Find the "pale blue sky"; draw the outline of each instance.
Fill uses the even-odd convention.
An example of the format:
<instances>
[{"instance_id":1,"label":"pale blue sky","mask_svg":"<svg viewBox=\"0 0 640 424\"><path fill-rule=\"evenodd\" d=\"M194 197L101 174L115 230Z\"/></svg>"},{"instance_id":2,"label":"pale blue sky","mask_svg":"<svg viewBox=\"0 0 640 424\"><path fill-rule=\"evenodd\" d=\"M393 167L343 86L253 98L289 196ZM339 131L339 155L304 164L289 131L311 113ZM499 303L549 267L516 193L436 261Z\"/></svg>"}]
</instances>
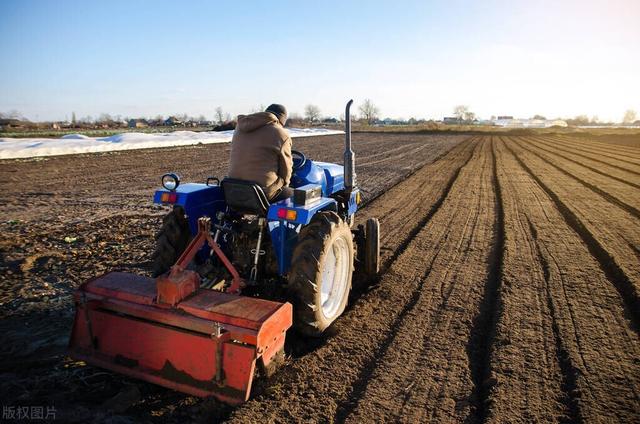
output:
<instances>
[{"instance_id":1,"label":"pale blue sky","mask_svg":"<svg viewBox=\"0 0 640 424\"><path fill-rule=\"evenodd\" d=\"M0 5L0 112L16 109L33 120L63 119L75 111L78 117L103 113L126 116L150 116L183 113L212 117L217 105L235 115L274 102L284 103L291 111L302 112L305 104L317 104L325 115L339 116L346 98L371 98L384 116L442 118L458 104L467 104L482 117L505 114L528 117L538 112L552 118L586 114L619 121L627 108L640 109L640 0L580 1L337 1L333 2L277 1L270 2L158 1L65 1L1 0Z\"/></svg>"}]
</instances>

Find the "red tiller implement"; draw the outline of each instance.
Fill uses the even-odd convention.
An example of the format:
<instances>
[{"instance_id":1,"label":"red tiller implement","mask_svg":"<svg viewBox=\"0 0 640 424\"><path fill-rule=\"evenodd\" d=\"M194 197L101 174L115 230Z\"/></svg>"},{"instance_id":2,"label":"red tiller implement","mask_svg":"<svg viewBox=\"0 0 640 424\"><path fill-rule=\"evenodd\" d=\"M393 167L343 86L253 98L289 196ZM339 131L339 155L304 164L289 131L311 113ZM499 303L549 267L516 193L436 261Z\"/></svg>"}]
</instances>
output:
<instances>
[{"instance_id":1,"label":"red tiller implement","mask_svg":"<svg viewBox=\"0 0 640 424\"><path fill-rule=\"evenodd\" d=\"M119 272L111 272L82 284L75 294L76 314L69 345L71 357L127 375L197 396L213 396L230 404L240 404L249 398L256 361L267 367L284 346L286 330L292 325L292 308L290 304L236 295L244 285L237 272L211 237L209 218L201 218L198 234L169 272L155 279ZM195 271L187 270L187 266L204 243L208 243L232 275L233 280L226 292L200 288L200 277Z\"/></svg>"}]
</instances>

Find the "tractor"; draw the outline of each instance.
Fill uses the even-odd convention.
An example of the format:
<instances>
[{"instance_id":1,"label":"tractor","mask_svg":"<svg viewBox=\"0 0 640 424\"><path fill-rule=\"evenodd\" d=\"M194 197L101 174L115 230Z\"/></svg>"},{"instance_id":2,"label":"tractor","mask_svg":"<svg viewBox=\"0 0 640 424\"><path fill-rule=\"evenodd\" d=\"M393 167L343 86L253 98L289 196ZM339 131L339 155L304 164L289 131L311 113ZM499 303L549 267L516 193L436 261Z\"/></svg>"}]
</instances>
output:
<instances>
[{"instance_id":1,"label":"tractor","mask_svg":"<svg viewBox=\"0 0 640 424\"><path fill-rule=\"evenodd\" d=\"M365 280L374 279L379 270L379 222L374 217L355 227L355 214L362 201L354 170L355 156L351 145L350 100L346 112L344 165L313 161L298 151L293 151L292 198L270 203L259 184L238 179L209 177L204 183L183 183L175 172L162 175L162 188L155 192L153 202L173 208L163 219L153 256L153 278L113 271L82 284L75 294L76 314L70 341L71 356L108 369L197 396L212 396L234 405L248 399L256 365L269 375L284 352L285 333L292 326L305 337L320 337L343 312L348 302L354 270Z\"/></svg>"}]
</instances>

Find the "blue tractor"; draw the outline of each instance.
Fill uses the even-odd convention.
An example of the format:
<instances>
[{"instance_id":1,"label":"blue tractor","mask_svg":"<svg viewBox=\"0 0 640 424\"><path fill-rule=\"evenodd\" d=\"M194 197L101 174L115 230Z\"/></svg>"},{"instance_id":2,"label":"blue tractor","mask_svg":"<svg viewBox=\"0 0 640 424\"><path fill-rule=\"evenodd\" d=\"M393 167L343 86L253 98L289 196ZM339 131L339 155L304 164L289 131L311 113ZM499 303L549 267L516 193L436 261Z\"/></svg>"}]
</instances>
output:
<instances>
[{"instance_id":1,"label":"blue tractor","mask_svg":"<svg viewBox=\"0 0 640 424\"><path fill-rule=\"evenodd\" d=\"M176 174L163 175L163 189L156 192L154 202L174 208L165 218L158 234L153 267L155 278L113 271L86 281L74 293L76 312L69 343L69 356L99 367L197 396L214 396L225 403L238 404L249 399L256 366L269 376L282 361L287 330L293 325L302 335L319 336L342 314L348 301L354 269L371 278L377 274L379 266L379 223L374 218L354 229L354 216L361 202L361 194L356 184L349 118L350 100L346 109L346 144L344 166L309 160L300 151L294 154L293 197L270 204L260 186L249 181L210 178L203 184L181 184Z\"/></svg>"},{"instance_id":2,"label":"blue tractor","mask_svg":"<svg viewBox=\"0 0 640 424\"><path fill-rule=\"evenodd\" d=\"M310 160L301 152L293 151L293 173L291 186L294 190L293 197L270 204L260 186L252 182L226 178L220 180L212 176L204 183L182 183L176 174L165 174L162 179L163 188L155 193L154 202L163 205L170 205L174 208L164 219L157 238L153 267L154 276L165 274L180 257L198 231L200 218L210 216L211 236L243 280L242 294L273 300L287 300L293 305L293 325L301 333L308 336L319 336L343 313L348 301L354 270L362 274L364 281L374 278L379 270L379 222L374 218L354 228L354 217L362 198L356 183L354 154L351 147L350 112L351 100L346 105L346 139L343 165ZM228 266L205 244L198 252L191 266L201 277L201 287L224 291L232 280Z\"/></svg>"}]
</instances>

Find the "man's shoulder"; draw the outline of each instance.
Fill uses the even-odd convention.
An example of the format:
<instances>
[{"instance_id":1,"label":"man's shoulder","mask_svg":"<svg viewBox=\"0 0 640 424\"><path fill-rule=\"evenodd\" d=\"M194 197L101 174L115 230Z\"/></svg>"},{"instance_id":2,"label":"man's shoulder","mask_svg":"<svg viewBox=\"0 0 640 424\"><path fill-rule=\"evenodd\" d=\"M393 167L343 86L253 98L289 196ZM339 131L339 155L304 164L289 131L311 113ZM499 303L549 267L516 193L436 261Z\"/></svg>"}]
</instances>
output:
<instances>
[{"instance_id":1,"label":"man's shoulder","mask_svg":"<svg viewBox=\"0 0 640 424\"><path fill-rule=\"evenodd\" d=\"M268 134L279 140L283 142L290 138L289 132L284 128L280 125L267 125L259 130L264 134Z\"/></svg>"},{"instance_id":2,"label":"man's shoulder","mask_svg":"<svg viewBox=\"0 0 640 424\"><path fill-rule=\"evenodd\" d=\"M275 126L276 130L277 128L278 133L282 138L284 140L289 139L290 137L288 130L281 126Z\"/></svg>"}]
</instances>

